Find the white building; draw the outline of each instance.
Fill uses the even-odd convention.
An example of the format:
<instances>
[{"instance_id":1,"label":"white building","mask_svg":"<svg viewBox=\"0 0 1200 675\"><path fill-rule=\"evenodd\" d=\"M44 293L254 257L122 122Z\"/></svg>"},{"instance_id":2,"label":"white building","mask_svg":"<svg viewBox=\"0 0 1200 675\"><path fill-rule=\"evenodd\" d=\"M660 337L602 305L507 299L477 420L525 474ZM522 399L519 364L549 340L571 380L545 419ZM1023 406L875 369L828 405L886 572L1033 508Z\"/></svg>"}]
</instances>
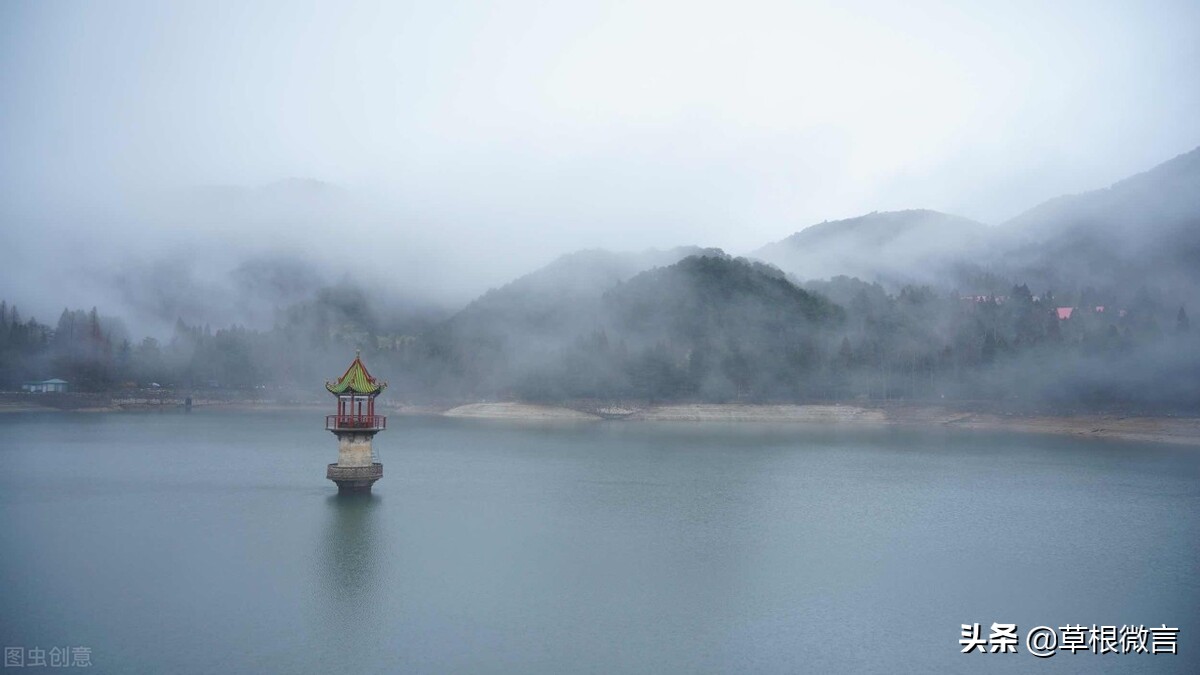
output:
<instances>
[{"instance_id":1,"label":"white building","mask_svg":"<svg viewBox=\"0 0 1200 675\"><path fill-rule=\"evenodd\" d=\"M22 390L35 393L64 392L68 391L68 382L61 379L49 379L44 381L32 382L27 382L22 385Z\"/></svg>"}]
</instances>

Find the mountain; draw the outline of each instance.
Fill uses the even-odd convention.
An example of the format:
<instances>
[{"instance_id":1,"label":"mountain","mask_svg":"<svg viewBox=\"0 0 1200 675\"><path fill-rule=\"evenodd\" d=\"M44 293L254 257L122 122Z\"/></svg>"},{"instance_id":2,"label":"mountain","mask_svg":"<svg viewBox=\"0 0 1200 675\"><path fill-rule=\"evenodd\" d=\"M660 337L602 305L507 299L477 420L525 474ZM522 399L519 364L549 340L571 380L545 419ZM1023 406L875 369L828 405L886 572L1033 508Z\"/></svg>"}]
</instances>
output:
<instances>
[{"instance_id":1,"label":"mountain","mask_svg":"<svg viewBox=\"0 0 1200 675\"><path fill-rule=\"evenodd\" d=\"M928 282L963 258L972 256L981 248L987 229L984 225L963 217L927 210L907 210L895 212L876 212L855 218L825 222L808 227L778 242L771 243L753 252L749 256L774 264L800 279L817 279L844 275L899 284L910 282Z\"/></svg>"},{"instance_id":2,"label":"mountain","mask_svg":"<svg viewBox=\"0 0 1200 675\"><path fill-rule=\"evenodd\" d=\"M706 344L729 344L752 350L771 344L781 347L790 342L804 340L814 325L839 322L843 317L842 310L821 296L798 288L777 268L759 262L725 256L691 256L675 264L646 271L609 291L604 297L609 324L626 339L642 345L663 343L689 349Z\"/></svg>"},{"instance_id":3,"label":"mountain","mask_svg":"<svg viewBox=\"0 0 1200 675\"><path fill-rule=\"evenodd\" d=\"M1200 150L1096 192L1052 200L1003 225L991 228L961 217L925 210L878 213L813 226L755 252L762 262L693 247L631 254L592 250L573 253L482 296L426 336L431 390L468 398L700 400L797 400L809 397L948 395L970 397L1012 396L1055 401L1158 401L1139 376L1170 371L1182 383L1197 369L1185 309L1200 277ZM1126 310L1077 312L1078 317L1064 322L1054 310L1061 305ZM960 292L1003 296L999 302L963 303ZM916 282L933 288L902 288ZM1194 400L1172 394L1170 400Z\"/></svg>"},{"instance_id":4,"label":"mountain","mask_svg":"<svg viewBox=\"0 0 1200 675\"><path fill-rule=\"evenodd\" d=\"M605 291L645 270L662 265L669 265L696 253L724 254L718 250L695 247L680 247L675 249L634 252L616 252L598 249L584 250L562 256L545 266L496 289L489 290L440 326L432 335L432 343L443 346L436 356L450 361L459 376L494 388L512 379L510 375L546 358L547 351L556 349L578 335L601 327L601 300Z\"/></svg>"},{"instance_id":5,"label":"mountain","mask_svg":"<svg viewBox=\"0 0 1200 675\"><path fill-rule=\"evenodd\" d=\"M1149 227L1153 229L1183 222L1195 222L1200 210L1200 147L1163 163L1147 171L1122 180L1109 187L1080 194L1057 197L1032 208L1003 224L1004 228L1032 233L1057 234L1081 228L1105 230L1107 234L1122 234L1132 228Z\"/></svg>"},{"instance_id":6,"label":"mountain","mask_svg":"<svg viewBox=\"0 0 1200 675\"><path fill-rule=\"evenodd\" d=\"M1200 147L1102 190L1055 198L1035 207L998 227L997 254L986 262L1009 276L1024 278L1039 288L1139 286L1146 285L1190 292L1200 289Z\"/></svg>"},{"instance_id":7,"label":"mountain","mask_svg":"<svg viewBox=\"0 0 1200 675\"><path fill-rule=\"evenodd\" d=\"M726 256L690 256L673 265L648 270L604 294L605 334L567 355L565 373L575 373L574 381L586 384L582 391L613 389L610 373L615 369L626 376L616 391L644 399L681 399L728 400L750 396L790 398L802 395L814 385L823 353L828 352L831 332L845 320L844 310L823 297L796 287L779 269L758 262ZM615 354L605 346L615 342L621 347Z\"/></svg>"},{"instance_id":8,"label":"mountain","mask_svg":"<svg viewBox=\"0 0 1200 675\"><path fill-rule=\"evenodd\" d=\"M502 287L489 291L471 303L451 319L450 324L455 331L469 333L479 331L545 335L569 328L595 314L597 304L605 291L645 270L658 266L672 264L686 257L703 253L723 255L719 250L694 247L681 247L668 250L650 250L639 252L616 252L598 249L584 250L562 256L544 267L517 279Z\"/></svg>"},{"instance_id":9,"label":"mountain","mask_svg":"<svg viewBox=\"0 0 1200 675\"><path fill-rule=\"evenodd\" d=\"M638 254L586 251L567 256L538 271L481 297L443 326L430 342L444 347L437 355L448 361L448 371L478 397L512 394L531 399L614 397L663 398L698 396L725 399L753 391L766 395L795 395L828 342L827 329L841 324L845 312L824 298L795 286L779 269L714 250L679 249ZM682 258L668 264L652 265L674 257Z\"/></svg>"},{"instance_id":10,"label":"mountain","mask_svg":"<svg viewBox=\"0 0 1200 675\"><path fill-rule=\"evenodd\" d=\"M972 292L1004 292L1014 283L1075 298L1089 288L1094 296L1127 303L1137 289L1147 287L1164 292L1167 302L1184 303L1200 290L1200 152L1198 148L1104 189L1051 199L998 226L989 228L969 219L928 210L873 213L860 217L817 224L754 251L750 256L774 264L799 279L811 280L846 275L896 288L908 283L925 283Z\"/></svg>"}]
</instances>

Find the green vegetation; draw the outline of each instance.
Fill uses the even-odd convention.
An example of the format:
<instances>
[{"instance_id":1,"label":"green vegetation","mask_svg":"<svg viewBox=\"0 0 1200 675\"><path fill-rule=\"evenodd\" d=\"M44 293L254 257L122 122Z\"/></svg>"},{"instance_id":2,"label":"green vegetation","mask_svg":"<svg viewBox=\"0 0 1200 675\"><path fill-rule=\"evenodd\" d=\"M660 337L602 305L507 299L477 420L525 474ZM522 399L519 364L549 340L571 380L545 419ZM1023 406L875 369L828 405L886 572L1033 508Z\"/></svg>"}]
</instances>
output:
<instances>
[{"instance_id":1,"label":"green vegetation","mask_svg":"<svg viewBox=\"0 0 1200 675\"><path fill-rule=\"evenodd\" d=\"M520 398L529 400L604 399L729 401L882 400L1003 400L1091 406L1127 405L1185 407L1200 404L1194 383L1200 372L1200 344L1183 307L1170 306L1144 288L1121 299L1089 289L1073 294L1035 296L1026 285L1012 286L1005 295L975 295L907 285L895 293L847 276L798 286L773 266L719 255L698 255L646 271L593 292L539 293L528 280L520 293L505 288L489 294L450 320L395 334L377 328L389 321L371 309L362 291L345 287L318 291L312 300L290 307L271 330L259 331L236 326L214 330L179 322L166 344L148 337L131 344L120 321L92 311L64 311L55 328L21 318L17 309L0 303L0 383L9 390L26 380L61 376L82 392L155 384L192 388L315 390L344 367L351 350L361 347L372 368L392 383L391 395L409 401ZM1059 319L1057 307L1074 307L1070 319Z\"/></svg>"},{"instance_id":2,"label":"green vegetation","mask_svg":"<svg viewBox=\"0 0 1200 675\"><path fill-rule=\"evenodd\" d=\"M481 296L450 318L399 306L348 280L322 287L300 262L277 258L238 268L245 306L275 310L271 329L212 328L179 321L163 344L150 336L134 342L121 321L92 311L64 311L54 328L22 317L16 308L0 302L0 387L13 390L24 380L61 377L79 392L158 384L183 388L263 389L311 392L342 372L356 347L390 386L389 395L408 401L631 399L648 401L981 400L1040 405L1196 410L1200 403L1200 331L1192 331L1186 307L1200 292L1200 153L1199 148L1104 190L1052 200L995 229L929 210L880 213L818 225L757 252L782 268L695 247L630 254L594 250L577 252ZM154 307L187 308L192 298L150 278Z\"/></svg>"}]
</instances>

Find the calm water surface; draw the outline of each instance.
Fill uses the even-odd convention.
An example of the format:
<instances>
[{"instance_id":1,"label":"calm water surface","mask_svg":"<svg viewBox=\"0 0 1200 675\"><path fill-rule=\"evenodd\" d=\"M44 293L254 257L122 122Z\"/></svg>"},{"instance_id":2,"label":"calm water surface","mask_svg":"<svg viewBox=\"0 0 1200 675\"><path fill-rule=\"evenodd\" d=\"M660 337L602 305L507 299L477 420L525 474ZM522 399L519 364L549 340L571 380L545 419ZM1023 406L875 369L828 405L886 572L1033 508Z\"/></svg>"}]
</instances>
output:
<instances>
[{"instance_id":1,"label":"calm water surface","mask_svg":"<svg viewBox=\"0 0 1200 675\"><path fill-rule=\"evenodd\" d=\"M715 424L603 423L548 425L396 417L376 441L386 472L371 498L339 498L323 467L336 459L336 444L317 413L197 413L189 414L15 414L0 416L0 638L5 646L89 646L97 673L450 673L943 672L1200 672L1200 449L1034 436ZM1027 655L959 655L960 624L1019 624L1165 624L1180 627L1179 656L1060 654L1044 661Z\"/></svg>"}]
</instances>

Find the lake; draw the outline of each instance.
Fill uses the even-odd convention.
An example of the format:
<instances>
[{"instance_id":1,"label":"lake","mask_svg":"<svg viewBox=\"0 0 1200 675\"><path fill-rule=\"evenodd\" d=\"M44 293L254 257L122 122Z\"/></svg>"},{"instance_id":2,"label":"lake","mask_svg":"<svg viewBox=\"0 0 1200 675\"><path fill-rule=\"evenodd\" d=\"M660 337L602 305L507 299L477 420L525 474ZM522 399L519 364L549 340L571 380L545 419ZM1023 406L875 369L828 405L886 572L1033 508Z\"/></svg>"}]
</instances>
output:
<instances>
[{"instance_id":1,"label":"lake","mask_svg":"<svg viewBox=\"0 0 1200 675\"><path fill-rule=\"evenodd\" d=\"M323 472L338 454L321 412L197 412L0 415L0 571L3 645L28 649L87 647L97 673L469 673L1200 672L1200 448L1008 434L739 424L619 422L547 424L394 416L375 442L386 472L369 497L340 497ZM1023 638L1016 654L960 654L963 623L1016 623L1021 637L1033 626L1160 624L1179 628L1177 655L1063 653L1041 660L1028 653Z\"/></svg>"}]
</instances>

